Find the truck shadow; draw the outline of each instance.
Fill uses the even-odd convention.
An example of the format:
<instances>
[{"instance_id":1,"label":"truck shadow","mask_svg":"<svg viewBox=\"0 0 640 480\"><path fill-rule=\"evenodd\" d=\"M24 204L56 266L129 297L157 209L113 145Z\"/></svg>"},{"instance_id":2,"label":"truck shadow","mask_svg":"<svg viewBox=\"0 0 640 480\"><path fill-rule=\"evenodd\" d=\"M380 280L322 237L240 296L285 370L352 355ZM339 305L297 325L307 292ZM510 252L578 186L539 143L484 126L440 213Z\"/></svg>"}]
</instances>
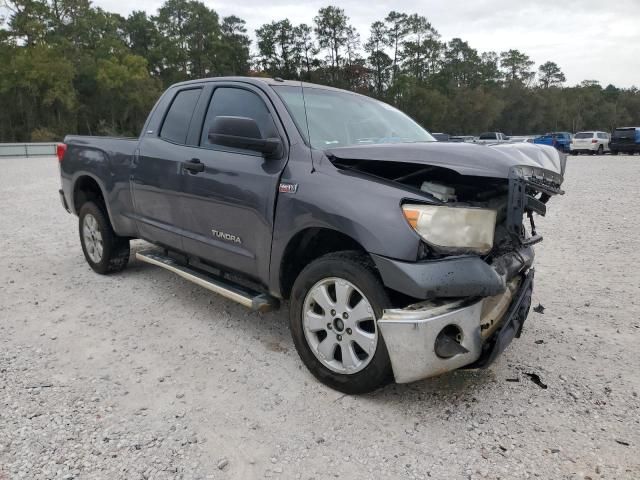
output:
<instances>
[{"instance_id":1,"label":"truck shadow","mask_svg":"<svg viewBox=\"0 0 640 480\"><path fill-rule=\"evenodd\" d=\"M171 297L171 302L179 304L172 307L191 310L205 322L215 322L253 339L262 347L262 354L258 347L255 353L257 358L264 354L282 353L284 360L297 370L302 363L296 351L290 335L288 323L289 308L288 303L284 303L279 310L263 314L249 310L233 301L223 298L169 272L138 261L133 256L128 267L118 276L127 277L153 277L154 282L160 283L159 288L167 288L167 297ZM377 404L402 406L426 401L432 408L445 410L460 403L476 402L476 398L481 396L483 390L499 388L494 375L490 370L459 370L436 377L407 384L392 383L372 393L353 397ZM318 389L326 390L327 395L338 400L344 395L328 388L316 380L303 367L302 371L305 378L290 380L317 384ZM136 278L135 282L144 281Z\"/></svg>"},{"instance_id":2,"label":"truck shadow","mask_svg":"<svg viewBox=\"0 0 640 480\"><path fill-rule=\"evenodd\" d=\"M405 405L427 400L431 407L454 407L461 402L467 404L477 402L483 391L497 387L494 374L489 370L458 370L408 384L391 384L367 396L375 403Z\"/></svg>"},{"instance_id":3,"label":"truck shadow","mask_svg":"<svg viewBox=\"0 0 640 480\"><path fill-rule=\"evenodd\" d=\"M117 275L126 278L136 278L135 282L149 281L149 277L153 278L152 282L159 284L159 288L166 288L166 299L171 298L172 303L178 302L177 308L193 311L195 315L217 323L225 323L225 327L242 329L244 335L256 338L270 351L285 353L289 352L297 358L289 333L288 324L288 305L284 304L279 310L267 313L259 313L207 290L163 269L147 264L136 259L134 246L127 268Z\"/></svg>"}]
</instances>

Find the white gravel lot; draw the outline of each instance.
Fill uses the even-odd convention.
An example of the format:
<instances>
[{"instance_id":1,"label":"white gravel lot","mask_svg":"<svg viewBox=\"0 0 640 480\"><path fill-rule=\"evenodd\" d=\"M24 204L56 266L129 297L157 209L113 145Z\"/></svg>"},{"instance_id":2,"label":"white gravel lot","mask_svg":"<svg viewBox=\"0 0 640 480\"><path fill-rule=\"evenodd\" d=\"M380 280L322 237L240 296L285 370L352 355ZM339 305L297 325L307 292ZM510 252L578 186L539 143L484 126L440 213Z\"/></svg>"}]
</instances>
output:
<instances>
[{"instance_id":1,"label":"white gravel lot","mask_svg":"<svg viewBox=\"0 0 640 480\"><path fill-rule=\"evenodd\" d=\"M256 314L160 269L132 260L124 273L105 277L93 273L83 259L77 234L77 220L59 206L57 160L50 158L0 159L0 479L35 478L140 479L365 478L640 479L640 240L640 156L570 157L564 197L552 199L548 216L537 223L546 240L538 249L535 302L545 306L544 314L531 313L523 334L488 371L462 371L408 385L393 385L370 395L349 398L323 386L308 373L297 356L288 331L286 309L266 315ZM539 387L528 375L535 372L547 388Z\"/></svg>"}]
</instances>

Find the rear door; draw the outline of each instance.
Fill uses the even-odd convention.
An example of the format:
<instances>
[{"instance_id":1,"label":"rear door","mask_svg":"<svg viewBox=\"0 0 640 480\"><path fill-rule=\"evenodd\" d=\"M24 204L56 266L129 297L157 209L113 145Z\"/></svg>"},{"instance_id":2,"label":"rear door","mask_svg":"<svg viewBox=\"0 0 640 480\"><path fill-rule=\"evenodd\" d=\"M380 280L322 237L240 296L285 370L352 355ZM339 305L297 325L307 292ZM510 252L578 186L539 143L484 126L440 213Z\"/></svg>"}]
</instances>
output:
<instances>
[{"instance_id":1,"label":"rear door","mask_svg":"<svg viewBox=\"0 0 640 480\"><path fill-rule=\"evenodd\" d=\"M176 90L157 131L153 130L144 133L140 143L139 150L134 156L132 168L131 186L134 200L135 213L140 236L145 239L178 249L182 249L182 234L180 226L182 213L182 205L180 199L182 194L183 170L182 165L184 161L189 159L189 148L186 144L191 120L203 89L202 86L190 86Z\"/></svg>"},{"instance_id":2,"label":"rear door","mask_svg":"<svg viewBox=\"0 0 640 480\"><path fill-rule=\"evenodd\" d=\"M276 199L281 173L286 163L288 150L286 136L268 96L259 88L246 84L225 82L209 84L203 98L206 110L204 120L197 130L199 143L195 156L204 165L201 172L184 172L182 201L181 224L185 232L183 243L184 250L222 268L241 272L260 281L267 282ZM216 116L236 116L253 118L257 122L263 137L279 137L285 146L283 156L278 159L265 159L262 154L250 150L236 149L210 143L207 132Z\"/></svg>"}]
</instances>

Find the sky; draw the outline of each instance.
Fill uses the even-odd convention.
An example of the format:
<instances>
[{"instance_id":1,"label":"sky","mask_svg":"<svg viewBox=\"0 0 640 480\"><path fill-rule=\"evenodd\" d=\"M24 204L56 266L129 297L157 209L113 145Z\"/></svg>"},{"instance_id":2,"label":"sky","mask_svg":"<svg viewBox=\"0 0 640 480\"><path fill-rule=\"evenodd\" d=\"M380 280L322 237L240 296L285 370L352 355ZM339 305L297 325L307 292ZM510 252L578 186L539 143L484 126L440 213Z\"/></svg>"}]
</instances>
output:
<instances>
[{"instance_id":1,"label":"sky","mask_svg":"<svg viewBox=\"0 0 640 480\"><path fill-rule=\"evenodd\" d=\"M321 7L331 4L342 7L365 42L371 22L383 19L390 10L425 15L446 41L459 36L480 52L516 49L526 52L536 63L536 67L548 60L556 62L565 73L568 85L575 85L584 80L598 80L604 87L610 83L620 87L640 86L640 0L542 0L529 1L515 0L392 0L375 1L367 0L266 0L200 0L223 16L234 14L245 20L253 40L255 28L270 21L288 18L293 24L306 23L312 25L314 16ZM133 10L144 10L154 15L163 0L138 0L131 2L119 0L93 0L94 4L106 10L126 15Z\"/></svg>"}]
</instances>

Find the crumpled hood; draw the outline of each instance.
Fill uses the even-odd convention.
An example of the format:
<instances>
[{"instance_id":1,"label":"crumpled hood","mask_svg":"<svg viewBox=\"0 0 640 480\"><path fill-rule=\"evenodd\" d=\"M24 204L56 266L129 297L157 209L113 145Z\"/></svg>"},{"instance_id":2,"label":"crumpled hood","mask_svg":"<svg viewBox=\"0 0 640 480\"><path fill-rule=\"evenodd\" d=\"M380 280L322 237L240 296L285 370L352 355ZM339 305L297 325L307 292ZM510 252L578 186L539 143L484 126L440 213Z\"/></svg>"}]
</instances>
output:
<instances>
[{"instance_id":1,"label":"crumpled hood","mask_svg":"<svg viewBox=\"0 0 640 480\"><path fill-rule=\"evenodd\" d=\"M364 160L418 163L451 169L462 175L479 176L499 178L508 178L510 169L515 166L528 166L542 168L564 176L566 157L553 147L527 143L485 145L464 143L423 142L421 143L394 143L330 148L325 151L327 155L346 160Z\"/></svg>"}]
</instances>

